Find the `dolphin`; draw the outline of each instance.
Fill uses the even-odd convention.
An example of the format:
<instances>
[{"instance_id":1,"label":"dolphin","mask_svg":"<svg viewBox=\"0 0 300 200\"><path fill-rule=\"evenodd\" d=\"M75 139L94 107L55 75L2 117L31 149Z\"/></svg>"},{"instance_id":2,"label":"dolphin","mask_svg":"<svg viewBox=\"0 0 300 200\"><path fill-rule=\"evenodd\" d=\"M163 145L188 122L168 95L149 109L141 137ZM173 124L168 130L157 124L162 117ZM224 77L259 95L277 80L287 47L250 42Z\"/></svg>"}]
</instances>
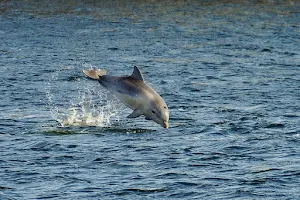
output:
<instances>
[{"instance_id":1,"label":"dolphin","mask_svg":"<svg viewBox=\"0 0 300 200\"><path fill-rule=\"evenodd\" d=\"M144 82L143 75L138 67L134 66L133 73L129 76L122 76L120 77L108 75L106 70L95 69L89 70L82 70L85 75L94 80L98 80L100 84L110 92L115 95L118 99L128 107L134 111L127 118L136 118L144 114L146 120L152 120L160 125L165 128L169 128L169 115L168 108L165 102L161 96L154 90Z\"/></svg>"}]
</instances>

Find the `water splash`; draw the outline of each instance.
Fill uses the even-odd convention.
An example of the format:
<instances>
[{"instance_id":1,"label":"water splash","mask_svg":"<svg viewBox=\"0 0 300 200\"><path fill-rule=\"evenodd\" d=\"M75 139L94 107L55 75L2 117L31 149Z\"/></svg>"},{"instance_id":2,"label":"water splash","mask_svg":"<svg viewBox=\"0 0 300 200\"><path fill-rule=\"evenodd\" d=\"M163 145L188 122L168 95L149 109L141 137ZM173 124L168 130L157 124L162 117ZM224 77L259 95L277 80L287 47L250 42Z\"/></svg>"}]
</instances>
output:
<instances>
[{"instance_id":1,"label":"water splash","mask_svg":"<svg viewBox=\"0 0 300 200\"><path fill-rule=\"evenodd\" d=\"M107 96L103 97L103 94L100 99L105 101L105 104L97 105L96 101L91 98L93 97L89 91L82 94L79 94L78 98L83 98L79 104L74 103L61 114L57 112L57 108L54 113L53 111L52 117L58 121L62 127L69 126L101 126L99 127L110 126L114 122L119 120L119 113L121 111L117 108L120 103L113 99L109 101Z\"/></svg>"},{"instance_id":2,"label":"water splash","mask_svg":"<svg viewBox=\"0 0 300 200\"><path fill-rule=\"evenodd\" d=\"M52 79L48 84L46 91L46 96L52 119L58 122L61 127L82 126L88 126L109 127L115 123L120 123L120 117L125 107L125 106L114 97L109 95L99 84L99 83L87 80L79 79L75 83L61 78L61 74L65 74L67 72L61 73L62 70L58 70L52 75ZM70 71L70 66L65 69ZM79 71L72 69L74 71Z\"/></svg>"}]
</instances>

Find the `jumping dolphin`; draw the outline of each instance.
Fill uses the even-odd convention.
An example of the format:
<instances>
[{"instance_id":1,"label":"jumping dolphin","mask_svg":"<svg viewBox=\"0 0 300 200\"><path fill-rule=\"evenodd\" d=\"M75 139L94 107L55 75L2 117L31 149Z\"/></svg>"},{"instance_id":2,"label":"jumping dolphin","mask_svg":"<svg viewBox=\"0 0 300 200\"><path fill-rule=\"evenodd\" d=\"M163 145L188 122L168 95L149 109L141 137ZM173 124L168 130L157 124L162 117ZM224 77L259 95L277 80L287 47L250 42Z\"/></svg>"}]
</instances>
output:
<instances>
[{"instance_id":1,"label":"jumping dolphin","mask_svg":"<svg viewBox=\"0 0 300 200\"><path fill-rule=\"evenodd\" d=\"M135 118L144 115L146 119L151 120L161 125L162 127L167 128L169 127L169 115L168 108L165 102L161 96L149 86L144 82L143 76L141 72L138 67L134 66L133 74L129 76L124 76L120 77L107 75L106 70L93 69L91 70L83 70L83 73L87 75L90 79L98 80L100 84L110 92L116 96L120 101L133 110L133 112L127 118Z\"/></svg>"}]
</instances>

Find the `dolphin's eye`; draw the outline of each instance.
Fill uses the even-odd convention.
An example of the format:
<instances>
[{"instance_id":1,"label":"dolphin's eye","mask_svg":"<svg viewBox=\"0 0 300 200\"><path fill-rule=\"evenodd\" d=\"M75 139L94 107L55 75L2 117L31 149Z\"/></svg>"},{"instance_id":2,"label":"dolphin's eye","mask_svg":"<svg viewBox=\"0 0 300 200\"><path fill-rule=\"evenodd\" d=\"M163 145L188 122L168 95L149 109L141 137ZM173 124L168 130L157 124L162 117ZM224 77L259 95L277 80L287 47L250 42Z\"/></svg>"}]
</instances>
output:
<instances>
[{"instance_id":1,"label":"dolphin's eye","mask_svg":"<svg viewBox=\"0 0 300 200\"><path fill-rule=\"evenodd\" d=\"M164 108L165 109L167 109L165 105Z\"/></svg>"},{"instance_id":2,"label":"dolphin's eye","mask_svg":"<svg viewBox=\"0 0 300 200\"><path fill-rule=\"evenodd\" d=\"M156 111L152 110L152 113L155 114L155 112Z\"/></svg>"}]
</instances>

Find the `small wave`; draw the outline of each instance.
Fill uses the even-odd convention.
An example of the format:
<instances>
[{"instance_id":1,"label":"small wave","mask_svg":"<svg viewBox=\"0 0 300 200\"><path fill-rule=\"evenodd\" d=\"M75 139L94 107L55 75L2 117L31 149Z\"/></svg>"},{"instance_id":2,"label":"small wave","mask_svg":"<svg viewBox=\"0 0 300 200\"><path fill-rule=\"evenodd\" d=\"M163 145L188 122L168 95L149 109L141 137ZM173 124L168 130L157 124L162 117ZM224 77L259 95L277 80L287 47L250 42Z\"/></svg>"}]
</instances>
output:
<instances>
[{"instance_id":1,"label":"small wave","mask_svg":"<svg viewBox=\"0 0 300 200\"><path fill-rule=\"evenodd\" d=\"M122 196L127 195L132 193L141 194L147 194L158 193L167 191L167 189L165 188L142 188L144 189L140 188L129 188L127 189L119 190L112 193L118 195L118 196Z\"/></svg>"},{"instance_id":2,"label":"small wave","mask_svg":"<svg viewBox=\"0 0 300 200\"><path fill-rule=\"evenodd\" d=\"M114 124L110 126L112 127L102 127L94 126L94 128L90 126L85 126L87 127L81 126L72 126L60 127L50 127L52 128L47 127L43 132L44 134L51 135L61 135L80 134L87 134L94 133L100 135L98 134L110 133L129 134L139 134L152 132L157 131L152 129L130 128L126 128L118 127L118 125Z\"/></svg>"}]
</instances>

